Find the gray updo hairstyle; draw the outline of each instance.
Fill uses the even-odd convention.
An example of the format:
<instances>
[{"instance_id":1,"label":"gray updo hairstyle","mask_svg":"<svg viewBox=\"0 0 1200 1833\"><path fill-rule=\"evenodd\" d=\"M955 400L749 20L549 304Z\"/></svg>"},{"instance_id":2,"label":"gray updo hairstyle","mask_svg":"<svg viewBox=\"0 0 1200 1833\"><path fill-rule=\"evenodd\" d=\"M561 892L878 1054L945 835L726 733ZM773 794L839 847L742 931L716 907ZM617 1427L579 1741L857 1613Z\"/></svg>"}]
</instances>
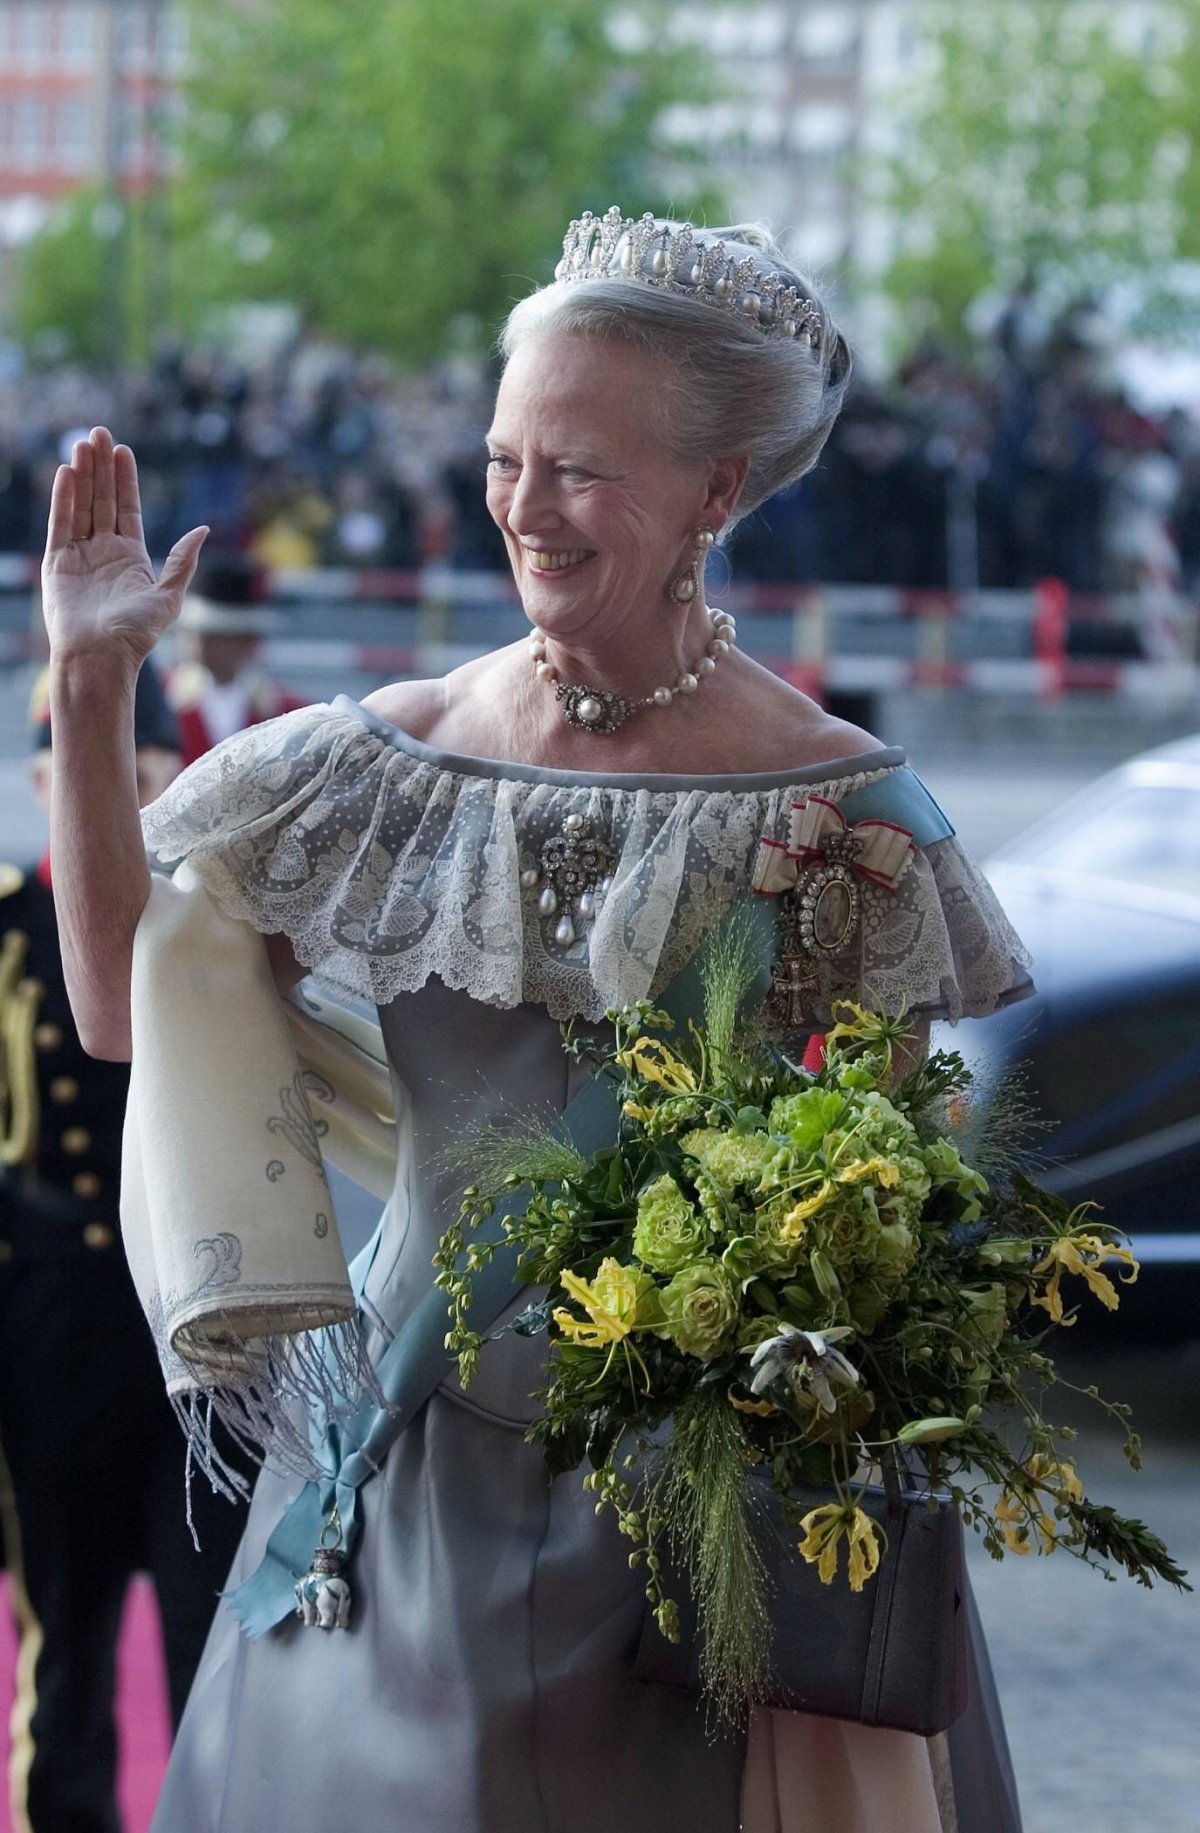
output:
<instances>
[{"instance_id":1,"label":"gray updo hairstyle","mask_svg":"<svg viewBox=\"0 0 1200 1833\"><path fill-rule=\"evenodd\" d=\"M704 241L720 239L735 259L749 252L814 303L821 322L816 346L784 337L769 338L737 314L665 289L616 278L556 281L533 292L513 308L499 337L499 348L505 363L531 335L557 331L622 340L663 357L672 365L675 383L662 403L661 433L673 459L685 466L748 452L750 465L743 492L726 531L775 492L807 473L815 465L842 404L851 372L850 351L811 282L790 263L769 231L758 224L703 230Z\"/></svg>"}]
</instances>

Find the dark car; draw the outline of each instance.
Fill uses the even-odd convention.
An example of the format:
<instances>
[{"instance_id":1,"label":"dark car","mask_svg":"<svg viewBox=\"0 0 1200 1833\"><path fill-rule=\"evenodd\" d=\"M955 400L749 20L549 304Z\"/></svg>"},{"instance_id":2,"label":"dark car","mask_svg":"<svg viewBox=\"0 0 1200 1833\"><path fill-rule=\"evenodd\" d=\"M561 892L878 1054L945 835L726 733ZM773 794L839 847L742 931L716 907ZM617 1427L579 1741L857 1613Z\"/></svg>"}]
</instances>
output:
<instances>
[{"instance_id":1,"label":"dark car","mask_svg":"<svg viewBox=\"0 0 1200 1833\"><path fill-rule=\"evenodd\" d=\"M1020 1062L1029 1095L1048 1127L1037 1146L1045 1161L1038 1180L1074 1202L1089 1197L1103 1205L1104 1218L1129 1234L1144 1271L1121 1321L1122 1328L1180 1336L1200 1334L1200 740L1199 736L1156 749L1113 771L991 857L986 869L1009 915L1033 954L1037 996L943 1041L985 1069L988 1082Z\"/></svg>"}]
</instances>

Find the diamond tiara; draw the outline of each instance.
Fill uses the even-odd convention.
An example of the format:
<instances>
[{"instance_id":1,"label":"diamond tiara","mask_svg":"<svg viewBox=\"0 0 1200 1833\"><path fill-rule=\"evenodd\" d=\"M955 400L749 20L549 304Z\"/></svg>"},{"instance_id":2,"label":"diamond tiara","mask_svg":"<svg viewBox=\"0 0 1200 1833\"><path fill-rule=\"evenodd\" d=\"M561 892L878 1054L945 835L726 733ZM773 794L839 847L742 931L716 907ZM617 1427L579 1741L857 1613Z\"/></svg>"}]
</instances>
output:
<instances>
[{"instance_id":1,"label":"diamond tiara","mask_svg":"<svg viewBox=\"0 0 1200 1833\"><path fill-rule=\"evenodd\" d=\"M790 338L817 348L824 320L818 305L776 271L759 265L752 256L734 257L720 240L704 240L689 222L674 228L661 224L648 212L639 219L624 218L615 204L599 219L589 210L570 224L563 243L563 255L555 270L555 280L569 282L593 279L621 279L661 288L734 313L769 337Z\"/></svg>"}]
</instances>

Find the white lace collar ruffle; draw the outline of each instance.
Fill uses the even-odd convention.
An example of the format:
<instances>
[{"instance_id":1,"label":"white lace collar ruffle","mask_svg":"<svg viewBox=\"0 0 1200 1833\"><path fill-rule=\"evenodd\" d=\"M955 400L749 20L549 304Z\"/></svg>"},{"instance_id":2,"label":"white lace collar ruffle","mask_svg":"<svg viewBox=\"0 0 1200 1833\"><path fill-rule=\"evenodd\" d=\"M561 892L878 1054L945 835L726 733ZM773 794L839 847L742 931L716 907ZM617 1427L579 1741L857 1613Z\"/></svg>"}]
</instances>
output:
<instances>
[{"instance_id":1,"label":"white lace collar ruffle","mask_svg":"<svg viewBox=\"0 0 1200 1833\"><path fill-rule=\"evenodd\" d=\"M147 845L165 863L186 858L226 909L266 933L285 932L301 964L337 987L381 1005L434 977L494 1006L541 1003L553 1017L599 1019L607 1008L654 994L684 965L709 925L748 884L759 837L783 830L796 795L817 793L835 802L903 764L903 753L883 750L809 770L740 777L597 776L442 754L345 699L296 711L236 736L191 767L143 816ZM1023 979L1024 954L985 884L952 840L917 854L898 894L865 898L858 986L889 1003L902 996L952 1016L993 1007ZM572 843L591 877L609 880L580 905L562 861ZM956 932L950 931L936 870L940 856ZM816 999L813 1023L828 1022L827 997Z\"/></svg>"}]
</instances>

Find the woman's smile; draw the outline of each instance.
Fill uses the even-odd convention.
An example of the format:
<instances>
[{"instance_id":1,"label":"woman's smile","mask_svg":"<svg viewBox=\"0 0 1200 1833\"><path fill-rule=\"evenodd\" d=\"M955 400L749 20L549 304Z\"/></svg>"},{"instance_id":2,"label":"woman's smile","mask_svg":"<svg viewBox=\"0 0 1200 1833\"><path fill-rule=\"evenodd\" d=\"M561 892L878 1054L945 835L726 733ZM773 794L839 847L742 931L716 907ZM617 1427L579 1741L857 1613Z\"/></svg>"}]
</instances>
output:
<instances>
[{"instance_id":1,"label":"woman's smile","mask_svg":"<svg viewBox=\"0 0 1200 1833\"><path fill-rule=\"evenodd\" d=\"M595 550L581 547L563 550L530 548L523 545L521 549L527 568L538 577L547 577L569 571L573 572L589 560L595 557Z\"/></svg>"}]
</instances>

